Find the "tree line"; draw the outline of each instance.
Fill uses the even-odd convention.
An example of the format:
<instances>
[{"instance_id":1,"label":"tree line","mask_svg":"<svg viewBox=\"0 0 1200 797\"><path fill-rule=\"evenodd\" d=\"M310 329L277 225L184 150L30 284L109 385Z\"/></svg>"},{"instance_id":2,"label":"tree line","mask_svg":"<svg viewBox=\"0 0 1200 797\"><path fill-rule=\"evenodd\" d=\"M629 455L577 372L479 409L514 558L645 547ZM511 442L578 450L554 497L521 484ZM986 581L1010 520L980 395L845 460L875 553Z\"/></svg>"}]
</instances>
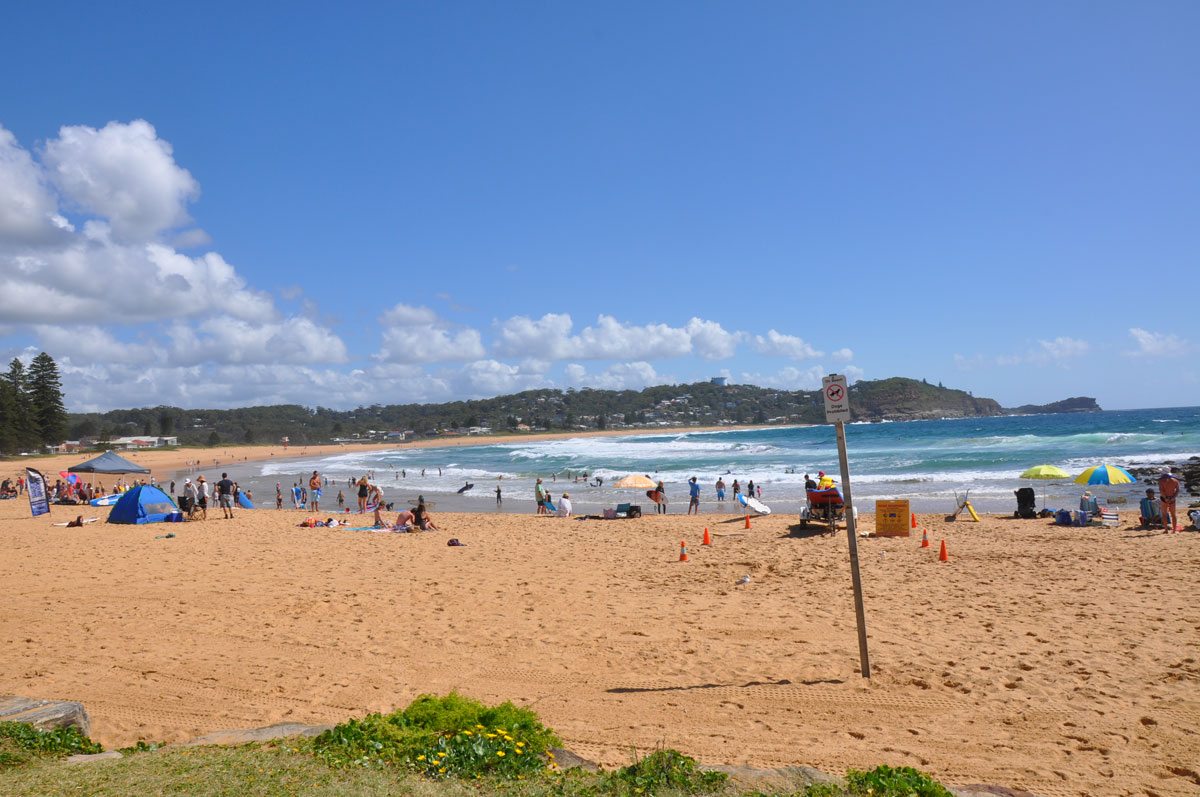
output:
<instances>
[{"instance_id":1,"label":"tree line","mask_svg":"<svg viewBox=\"0 0 1200 797\"><path fill-rule=\"evenodd\" d=\"M60 377L56 363L47 353L42 352L33 359L27 369L18 357L12 360L6 373L0 376L0 454L11 455L23 452L39 452L46 445L58 445L66 439L68 416L65 407Z\"/></svg>"}]
</instances>

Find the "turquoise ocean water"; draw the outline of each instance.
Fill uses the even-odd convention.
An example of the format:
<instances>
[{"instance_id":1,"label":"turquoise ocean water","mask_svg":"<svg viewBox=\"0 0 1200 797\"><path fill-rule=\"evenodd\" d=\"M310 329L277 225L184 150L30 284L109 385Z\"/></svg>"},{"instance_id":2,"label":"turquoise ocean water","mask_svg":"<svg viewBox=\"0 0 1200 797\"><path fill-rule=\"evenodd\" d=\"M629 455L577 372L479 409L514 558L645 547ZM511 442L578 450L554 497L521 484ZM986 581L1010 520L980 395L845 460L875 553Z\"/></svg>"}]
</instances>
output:
<instances>
[{"instance_id":1,"label":"turquoise ocean water","mask_svg":"<svg viewBox=\"0 0 1200 797\"><path fill-rule=\"evenodd\" d=\"M335 453L239 466L234 477L252 488L261 503L273 504L275 482L289 486L315 469L346 490L348 503L354 502L345 481L371 471L390 501L405 506L420 493L444 511L496 511L494 487L502 485L506 511L530 512L534 479L540 475L557 495L569 491L577 512L594 512L625 500L647 504L644 493L614 490L610 484L633 472L664 480L673 512L686 512L686 479L696 475L702 485L703 511L738 512L731 504L717 504L713 485L720 474L730 486L734 478L762 485L762 498L774 511L795 512L803 505L803 474L823 470L840 480L835 434L832 425L709 432L667 431L651 434L431 448ZM1018 476L1034 465L1053 464L1074 475L1096 463L1143 467L1200 456L1200 406L1076 414L852 424L846 427L853 497L861 513L873 511L876 499L910 499L917 512L948 513L968 488L973 506L984 512L1011 512L1015 507L1014 489L1034 485L1041 505L1043 487L1048 507L1075 507L1083 487L1065 482L1028 482ZM1107 489L1109 497L1135 499L1145 486L1125 485ZM604 477L603 487L566 478L568 471ZM337 487L326 490L322 506L336 507ZM476 486L461 496L456 491L467 481Z\"/></svg>"}]
</instances>

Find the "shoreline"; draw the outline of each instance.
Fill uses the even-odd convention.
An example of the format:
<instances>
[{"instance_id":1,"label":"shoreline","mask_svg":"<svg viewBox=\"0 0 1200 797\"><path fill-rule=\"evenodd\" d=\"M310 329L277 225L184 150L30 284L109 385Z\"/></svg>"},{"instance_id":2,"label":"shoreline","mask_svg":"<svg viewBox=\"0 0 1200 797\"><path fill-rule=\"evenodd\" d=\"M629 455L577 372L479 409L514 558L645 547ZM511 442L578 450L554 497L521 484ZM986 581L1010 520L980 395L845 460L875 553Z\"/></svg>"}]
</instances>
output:
<instances>
[{"instance_id":1,"label":"shoreline","mask_svg":"<svg viewBox=\"0 0 1200 797\"><path fill-rule=\"evenodd\" d=\"M763 429L798 428L794 425L739 425L735 426L669 427L658 429L587 430L425 439L405 443L391 442L311 445L307 446L258 445L152 448L133 450L113 449L119 455L135 463L151 469L151 475L160 481L171 478L173 472L187 470L189 461L198 460L200 470L266 461L279 461L357 452L479 446L564 439L621 436L639 436L681 433L701 433ZM0 458L0 475L14 476L28 466L40 471L50 479L51 475L100 455L96 451L23 457Z\"/></svg>"}]
</instances>

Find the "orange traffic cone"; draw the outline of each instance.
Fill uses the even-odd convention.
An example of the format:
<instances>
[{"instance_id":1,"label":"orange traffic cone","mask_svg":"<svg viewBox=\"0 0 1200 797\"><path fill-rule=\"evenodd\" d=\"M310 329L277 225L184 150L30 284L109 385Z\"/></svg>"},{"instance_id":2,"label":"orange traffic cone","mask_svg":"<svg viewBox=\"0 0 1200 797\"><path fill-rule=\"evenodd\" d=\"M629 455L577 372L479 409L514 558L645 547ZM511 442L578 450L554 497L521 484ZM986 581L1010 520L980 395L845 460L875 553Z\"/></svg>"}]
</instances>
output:
<instances>
[{"instance_id":1,"label":"orange traffic cone","mask_svg":"<svg viewBox=\"0 0 1200 797\"><path fill-rule=\"evenodd\" d=\"M931 547L928 538L927 529L923 529L923 533L921 545L920 547L925 548Z\"/></svg>"},{"instance_id":2,"label":"orange traffic cone","mask_svg":"<svg viewBox=\"0 0 1200 797\"><path fill-rule=\"evenodd\" d=\"M948 562L948 555L946 545L944 539L941 544L941 547L939 555L939 562Z\"/></svg>"},{"instance_id":3,"label":"orange traffic cone","mask_svg":"<svg viewBox=\"0 0 1200 797\"><path fill-rule=\"evenodd\" d=\"M679 560L681 562L685 562L689 561L688 556L686 545L686 541L681 541L681 550Z\"/></svg>"},{"instance_id":4,"label":"orange traffic cone","mask_svg":"<svg viewBox=\"0 0 1200 797\"><path fill-rule=\"evenodd\" d=\"M744 528L747 529L751 529L751 525L749 516L748 513L745 517L745 524Z\"/></svg>"},{"instance_id":5,"label":"orange traffic cone","mask_svg":"<svg viewBox=\"0 0 1200 797\"><path fill-rule=\"evenodd\" d=\"M711 546L711 540L708 527L705 527L702 545L707 546Z\"/></svg>"},{"instance_id":6,"label":"orange traffic cone","mask_svg":"<svg viewBox=\"0 0 1200 797\"><path fill-rule=\"evenodd\" d=\"M917 521L915 515L915 513L911 513L911 528L915 529L916 527L917 529Z\"/></svg>"}]
</instances>

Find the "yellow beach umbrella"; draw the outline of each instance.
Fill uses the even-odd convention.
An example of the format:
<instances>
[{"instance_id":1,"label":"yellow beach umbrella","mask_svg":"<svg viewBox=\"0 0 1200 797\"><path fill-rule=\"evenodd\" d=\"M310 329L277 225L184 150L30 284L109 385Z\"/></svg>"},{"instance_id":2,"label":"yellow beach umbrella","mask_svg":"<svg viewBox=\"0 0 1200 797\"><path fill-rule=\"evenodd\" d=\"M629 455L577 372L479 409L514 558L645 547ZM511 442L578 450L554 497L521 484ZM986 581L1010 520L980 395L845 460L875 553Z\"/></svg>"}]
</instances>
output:
<instances>
[{"instance_id":1,"label":"yellow beach umbrella","mask_svg":"<svg viewBox=\"0 0 1200 797\"><path fill-rule=\"evenodd\" d=\"M1029 469L1021 474L1020 478L1029 479L1036 479L1045 481L1050 480L1066 480L1070 479L1070 475L1065 471L1053 465L1040 465ZM1043 508L1046 504L1046 491L1045 484L1043 484Z\"/></svg>"},{"instance_id":2,"label":"yellow beach umbrella","mask_svg":"<svg viewBox=\"0 0 1200 797\"><path fill-rule=\"evenodd\" d=\"M1087 469L1074 479L1075 483L1092 485L1099 484L1105 485L1134 483L1135 479L1124 469L1116 466L1098 465Z\"/></svg>"}]
</instances>

